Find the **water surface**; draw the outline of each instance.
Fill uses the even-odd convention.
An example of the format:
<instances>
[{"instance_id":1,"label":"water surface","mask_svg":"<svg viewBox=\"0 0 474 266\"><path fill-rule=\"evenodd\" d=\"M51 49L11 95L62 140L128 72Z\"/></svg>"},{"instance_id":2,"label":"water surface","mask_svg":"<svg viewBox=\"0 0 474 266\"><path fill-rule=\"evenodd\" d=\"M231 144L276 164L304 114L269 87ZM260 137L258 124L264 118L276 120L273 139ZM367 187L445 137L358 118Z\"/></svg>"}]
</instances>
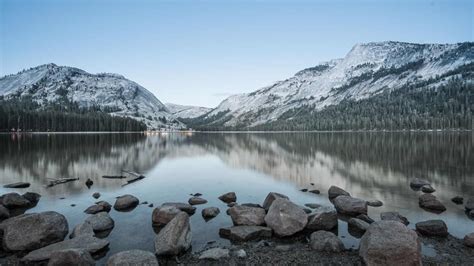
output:
<instances>
[{"instance_id":1,"label":"water surface","mask_svg":"<svg viewBox=\"0 0 474 266\"><path fill-rule=\"evenodd\" d=\"M106 200L113 204L116 196L131 194L156 206L169 201L187 202L190 193L202 193L208 204L197 206L196 214L190 218L193 235L193 251L199 251L208 245L229 245L229 241L219 238L217 229L231 225L230 217L225 214L226 205L218 200L218 196L226 192L236 191L239 203L262 203L267 193L273 191L288 195L292 201L302 205L306 203L330 204L327 198L327 189L332 185L340 186L350 192L353 196L365 199L378 199L384 202L384 206L379 208L369 208L369 215L378 221L380 211L398 211L409 219L411 229L417 221L432 219L443 219L447 224L451 234L460 238L473 231L474 223L464 212L462 206L453 204L450 199L455 196L474 196L474 134L457 132L407 132L403 133L197 133L191 134L177 133L161 135L127 134L46 134L0 135L0 183L4 184L21 181L30 182L32 187L25 189L12 189L0 188L0 193L33 191L42 194L39 204L28 212L54 210L66 215L71 229L87 217L83 210L97 201L91 196L95 191L102 194L100 200ZM144 204L129 212L118 212L113 210L109 213L115 221L115 227L107 238L111 242L108 256L122 250L137 248L153 251L153 241L155 233L151 225L151 214L153 209ZM420 193L409 188L409 180L415 177L429 179L436 190L435 194L446 206L448 210L439 215L418 208L418 197ZM101 175L119 175L122 168L145 174L147 178L126 186L124 180L102 179ZM339 224L338 233L347 247L357 247L358 239L347 232L347 223L341 220ZM49 178L78 177L79 181L48 188L44 186ZM207 222L200 215L202 209L213 205L222 209L219 216ZM321 190L321 195L301 192L302 188ZM95 182L91 189L85 186L86 178L90 178Z\"/></svg>"}]
</instances>

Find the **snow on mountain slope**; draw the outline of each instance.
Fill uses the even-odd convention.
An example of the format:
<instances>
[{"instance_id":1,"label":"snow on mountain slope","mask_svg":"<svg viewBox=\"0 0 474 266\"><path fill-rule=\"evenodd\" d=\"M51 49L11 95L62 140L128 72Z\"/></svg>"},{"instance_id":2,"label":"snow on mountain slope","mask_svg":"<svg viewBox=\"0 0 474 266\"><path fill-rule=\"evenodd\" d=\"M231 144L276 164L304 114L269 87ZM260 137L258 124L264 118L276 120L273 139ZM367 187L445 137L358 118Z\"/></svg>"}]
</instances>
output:
<instances>
[{"instance_id":1,"label":"snow on mountain slope","mask_svg":"<svg viewBox=\"0 0 474 266\"><path fill-rule=\"evenodd\" d=\"M189 106L170 103L165 103L165 106L168 108L169 112L179 118L193 118L201 116L207 113L213 109L211 108L195 106Z\"/></svg>"},{"instance_id":2,"label":"snow on mountain slope","mask_svg":"<svg viewBox=\"0 0 474 266\"><path fill-rule=\"evenodd\" d=\"M53 103L60 103L65 100L78 103L82 107L98 106L113 115L128 117L145 122L149 129L157 129L165 126L175 128L185 127L168 110L152 93L136 83L120 75L107 73L91 74L76 68L46 64L23 71L17 74L4 76L0 80L0 94L7 98L26 96L31 96L33 100L42 105Z\"/></svg>"},{"instance_id":3,"label":"snow on mountain slope","mask_svg":"<svg viewBox=\"0 0 474 266\"><path fill-rule=\"evenodd\" d=\"M300 71L290 78L280 81L251 93L234 95L224 100L217 107L202 118L205 123L209 125L240 126L254 126L275 120L287 111L306 105L313 106L315 110L320 110L329 105L335 105L345 99L359 100L371 97L387 90L393 90L401 87L409 83L425 81L448 72L468 63L474 62L474 43L444 44L419 44L396 42L377 42L379 43L356 44L344 58L322 63L314 67Z\"/></svg>"}]
</instances>

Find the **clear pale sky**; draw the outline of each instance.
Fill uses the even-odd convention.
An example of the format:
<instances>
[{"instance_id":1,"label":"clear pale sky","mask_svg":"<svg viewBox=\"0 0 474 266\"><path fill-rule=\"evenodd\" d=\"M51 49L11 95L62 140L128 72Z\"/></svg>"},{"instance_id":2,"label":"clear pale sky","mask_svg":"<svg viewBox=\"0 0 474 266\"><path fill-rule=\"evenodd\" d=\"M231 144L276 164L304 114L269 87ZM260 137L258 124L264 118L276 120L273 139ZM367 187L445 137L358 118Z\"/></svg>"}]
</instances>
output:
<instances>
[{"instance_id":1,"label":"clear pale sky","mask_svg":"<svg viewBox=\"0 0 474 266\"><path fill-rule=\"evenodd\" d=\"M424 1L420 0L390 1L229 1L174 1L44 0L0 0L0 75L15 73L25 68L52 62L57 64L77 67L92 73L105 72L119 73L152 91L162 102L166 102L213 107L230 94L250 92L275 81L285 79L302 69L313 66L322 61L343 57L355 43L389 40L428 43L448 43L473 41L474 1Z\"/></svg>"}]
</instances>

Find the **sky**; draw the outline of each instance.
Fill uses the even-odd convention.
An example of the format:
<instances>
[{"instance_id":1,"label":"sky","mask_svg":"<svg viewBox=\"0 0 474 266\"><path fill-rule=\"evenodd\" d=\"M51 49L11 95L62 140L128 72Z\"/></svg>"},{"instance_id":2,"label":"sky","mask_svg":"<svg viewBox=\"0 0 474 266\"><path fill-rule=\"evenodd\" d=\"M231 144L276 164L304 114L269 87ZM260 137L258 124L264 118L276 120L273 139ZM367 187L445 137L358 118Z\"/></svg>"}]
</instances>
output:
<instances>
[{"instance_id":1,"label":"sky","mask_svg":"<svg viewBox=\"0 0 474 266\"><path fill-rule=\"evenodd\" d=\"M155 94L160 101L199 106L214 107L229 95L253 91L276 81L287 79L300 70L316 65L320 62L344 57L354 44L386 40L422 43L449 43L473 41L474 31L474 1L453 0L437 1L414 0L330 1L304 1L300 0L258 1L177 0L173 1L145 0L0 0L0 76L15 73L24 69L47 63L77 67L91 73L109 72L121 74L143 86Z\"/></svg>"}]
</instances>

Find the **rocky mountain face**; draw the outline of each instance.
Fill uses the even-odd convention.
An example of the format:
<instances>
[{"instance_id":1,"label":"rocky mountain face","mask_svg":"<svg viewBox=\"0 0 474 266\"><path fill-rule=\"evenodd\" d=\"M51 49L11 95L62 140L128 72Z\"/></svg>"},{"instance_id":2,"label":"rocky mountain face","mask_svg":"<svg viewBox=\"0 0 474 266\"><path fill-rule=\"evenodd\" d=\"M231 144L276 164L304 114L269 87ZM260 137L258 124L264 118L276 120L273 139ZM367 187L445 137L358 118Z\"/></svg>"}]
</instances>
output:
<instances>
[{"instance_id":1,"label":"rocky mountain face","mask_svg":"<svg viewBox=\"0 0 474 266\"><path fill-rule=\"evenodd\" d=\"M434 88L445 83L449 79L453 77L461 78L459 69L474 62L474 43L444 44L420 44L396 42L376 42L378 43L356 44L344 58L332 60L298 72L294 76L267 86L251 93L240 94L229 97L222 102L212 111L200 117L194 123L203 126L228 127L238 128L245 127L249 128L270 123L282 118L289 119L297 117L300 109L319 111L331 106L336 106L344 101L352 101L356 102L399 89L410 84L422 84L425 89ZM468 79L473 80L472 75Z\"/></svg>"},{"instance_id":2,"label":"rocky mountain face","mask_svg":"<svg viewBox=\"0 0 474 266\"><path fill-rule=\"evenodd\" d=\"M84 108L96 107L112 115L132 118L145 123L149 129L156 129L164 127L181 128L185 126L170 113L166 106L162 103L149 91L135 82L131 81L120 75L107 73L91 74L80 69L52 64L46 64L23 71L17 74L0 77L0 95L7 99L18 97L29 97L43 107L50 104L75 103Z\"/></svg>"},{"instance_id":3,"label":"rocky mountain face","mask_svg":"<svg viewBox=\"0 0 474 266\"><path fill-rule=\"evenodd\" d=\"M195 106L189 106L170 103L165 103L165 105L169 111L170 113L179 118L195 118L203 115L211 111L213 109L211 108Z\"/></svg>"}]
</instances>

